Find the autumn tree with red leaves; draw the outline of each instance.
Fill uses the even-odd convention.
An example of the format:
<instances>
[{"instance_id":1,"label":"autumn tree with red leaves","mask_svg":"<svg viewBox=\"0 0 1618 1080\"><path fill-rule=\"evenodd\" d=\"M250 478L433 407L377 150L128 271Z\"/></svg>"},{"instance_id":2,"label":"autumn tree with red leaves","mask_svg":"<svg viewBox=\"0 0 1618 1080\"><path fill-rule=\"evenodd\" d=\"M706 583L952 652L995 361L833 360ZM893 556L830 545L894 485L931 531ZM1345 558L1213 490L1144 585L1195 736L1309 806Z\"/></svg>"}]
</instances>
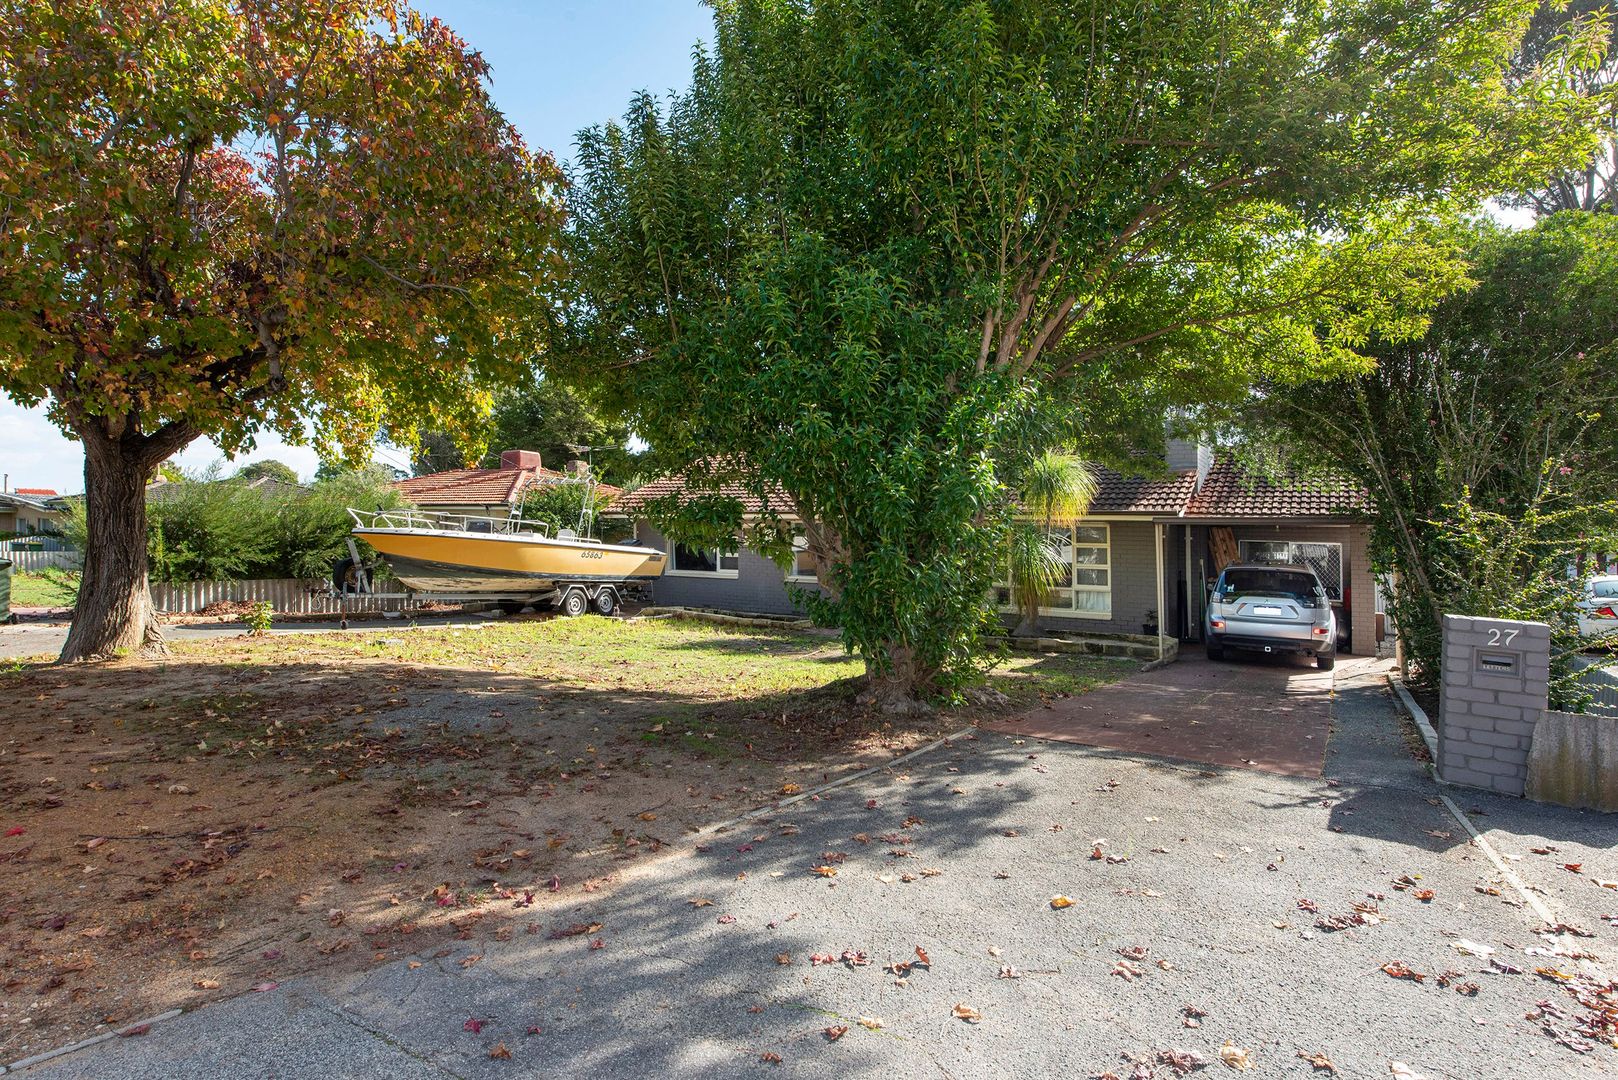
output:
<instances>
[{"instance_id":1,"label":"autumn tree with red leaves","mask_svg":"<svg viewBox=\"0 0 1618 1080\"><path fill-rule=\"evenodd\" d=\"M487 63L448 27L386 0L53 0L0 0L0 388L24 405L47 402L53 420L84 444L89 535L77 610L63 661L163 647L147 584L144 486L163 460L204 435L234 453L268 430L300 442L311 427L322 452L359 455L384 421L391 437L410 440L419 429L466 430L487 411L490 389L513 378L541 349L560 218L560 173L547 153L530 151L489 99Z\"/></svg>"}]
</instances>

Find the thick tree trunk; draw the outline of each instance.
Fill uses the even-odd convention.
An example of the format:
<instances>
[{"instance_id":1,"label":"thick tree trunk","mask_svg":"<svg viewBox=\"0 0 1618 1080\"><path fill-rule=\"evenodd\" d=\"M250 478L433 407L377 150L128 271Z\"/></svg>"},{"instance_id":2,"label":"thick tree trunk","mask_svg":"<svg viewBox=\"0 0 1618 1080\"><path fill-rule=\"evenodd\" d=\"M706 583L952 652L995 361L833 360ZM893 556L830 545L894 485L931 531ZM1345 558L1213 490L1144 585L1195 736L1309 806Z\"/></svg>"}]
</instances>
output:
<instances>
[{"instance_id":1,"label":"thick tree trunk","mask_svg":"<svg viewBox=\"0 0 1618 1080\"><path fill-rule=\"evenodd\" d=\"M148 581L145 487L153 466L149 449L138 442L110 438L99 432L81 432L86 452L85 478L88 534L82 575L72 625L59 660L65 662L107 658L138 652L149 654L165 652L161 629L156 619Z\"/></svg>"},{"instance_id":2,"label":"thick tree trunk","mask_svg":"<svg viewBox=\"0 0 1618 1080\"><path fill-rule=\"evenodd\" d=\"M890 662L884 669L867 662L867 688L859 695L858 703L888 714L914 714L931 712L932 708L923 696L930 687L912 647L891 643L886 650Z\"/></svg>"}]
</instances>

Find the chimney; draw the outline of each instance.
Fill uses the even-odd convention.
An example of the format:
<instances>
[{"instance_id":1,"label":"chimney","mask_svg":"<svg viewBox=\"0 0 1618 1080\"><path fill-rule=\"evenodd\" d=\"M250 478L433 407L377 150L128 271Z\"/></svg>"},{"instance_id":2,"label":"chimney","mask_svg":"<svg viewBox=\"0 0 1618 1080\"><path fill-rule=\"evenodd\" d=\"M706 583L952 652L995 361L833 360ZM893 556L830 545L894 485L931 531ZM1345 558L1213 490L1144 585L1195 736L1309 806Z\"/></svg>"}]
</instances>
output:
<instances>
[{"instance_id":1,"label":"chimney","mask_svg":"<svg viewBox=\"0 0 1618 1080\"><path fill-rule=\"evenodd\" d=\"M574 458L567 461L564 467L566 472L570 475L577 477L583 477L588 475L590 467L586 461Z\"/></svg>"},{"instance_id":2,"label":"chimney","mask_svg":"<svg viewBox=\"0 0 1618 1080\"><path fill-rule=\"evenodd\" d=\"M501 469L532 469L537 470L541 468L541 454L536 451L511 449L503 451L501 455Z\"/></svg>"},{"instance_id":3,"label":"chimney","mask_svg":"<svg viewBox=\"0 0 1618 1080\"><path fill-rule=\"evenodd\" d=\"M1205 482L1213 460L1213 448L1200 440L1190 440L1171 437L1166 438L1165 451L1166 464L1171 471L1178 473L1196 470L1198 489Z\"/></svg>"}]
</instances>

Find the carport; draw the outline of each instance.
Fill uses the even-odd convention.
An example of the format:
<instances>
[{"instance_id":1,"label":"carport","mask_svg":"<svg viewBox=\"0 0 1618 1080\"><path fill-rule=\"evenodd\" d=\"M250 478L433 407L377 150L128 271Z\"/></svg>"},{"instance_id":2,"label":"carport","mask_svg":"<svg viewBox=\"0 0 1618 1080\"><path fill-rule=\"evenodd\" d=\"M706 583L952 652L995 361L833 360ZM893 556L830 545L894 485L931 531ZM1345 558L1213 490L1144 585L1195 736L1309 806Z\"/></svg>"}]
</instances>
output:
<instances>
[{"instance_id":1,"label":"carport","mask_svg":"<svg viewBox=\"0 0 1618 1080\"><path fill-rule=\"evenodd\" d=\"M1204 606L1220 570L1233 561L1290 562L1312 566L1326 587L1338 615L1340 651L1374 657L1378 644L1376 583L1369 556L1369 510L1364 494L1354 488L1317 485L1301 480L1279 483L1249 474L1223 459L1214 463L1198 489L1177 514L1156 519L1166 530L1164 605L1168 633L1178 631L1181 641L1200 641Z\"/></svg>"},{"instance_id":2,"label":"carport","mask_svg":"<svg viewBox=\"0 0 1618 1080\"><path fill-rule=\"evenodd\" d=\"M1244 657L1233 662L1212 662L1193 652L1174 662L1079 695L982 724L987 729L1009 734L1296 776L1321 777L1330 729L1334 673L1317 671L1310 662L1290 657Z\"/></svg>"}]
</instances>

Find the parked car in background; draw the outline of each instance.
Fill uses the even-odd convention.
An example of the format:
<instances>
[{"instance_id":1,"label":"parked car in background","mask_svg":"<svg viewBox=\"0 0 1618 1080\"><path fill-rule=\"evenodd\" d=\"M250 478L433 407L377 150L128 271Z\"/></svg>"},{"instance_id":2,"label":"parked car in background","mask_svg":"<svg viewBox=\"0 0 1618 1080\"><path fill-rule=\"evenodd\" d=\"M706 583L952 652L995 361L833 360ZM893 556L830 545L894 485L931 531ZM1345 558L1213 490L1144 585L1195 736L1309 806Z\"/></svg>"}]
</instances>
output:
<instances>
[{"instance_id":1,"label":"parked car in background","mask_svg":"<svg viewBox=\"0 0 1618 1080\"><path fill-rule=\"evenodd\" d=\"M1315 657L1319 670L1329 670L1334 666L1337 640L1335 617L1327 593L1315 572L1307 566L1292 564L1231 564L1221 572L1206 610L1204 636L1209 659L1222 660L1227 649L1246 649L1267 653L1298 654Z\"/></svg>"},{"instance_id":2,"label":"parked car in background","mask_svg":"<svg viewBox=\"0 0 1618 1080\"><path fill-rule=\"evenodd\" d=\"M1581 636L1594 638L1606 635L1610 644L1618 645L1618 574L1592 577L1586 584L1584 594L1579 603L1579 628Z\"/></svg>"}]
</instances>

